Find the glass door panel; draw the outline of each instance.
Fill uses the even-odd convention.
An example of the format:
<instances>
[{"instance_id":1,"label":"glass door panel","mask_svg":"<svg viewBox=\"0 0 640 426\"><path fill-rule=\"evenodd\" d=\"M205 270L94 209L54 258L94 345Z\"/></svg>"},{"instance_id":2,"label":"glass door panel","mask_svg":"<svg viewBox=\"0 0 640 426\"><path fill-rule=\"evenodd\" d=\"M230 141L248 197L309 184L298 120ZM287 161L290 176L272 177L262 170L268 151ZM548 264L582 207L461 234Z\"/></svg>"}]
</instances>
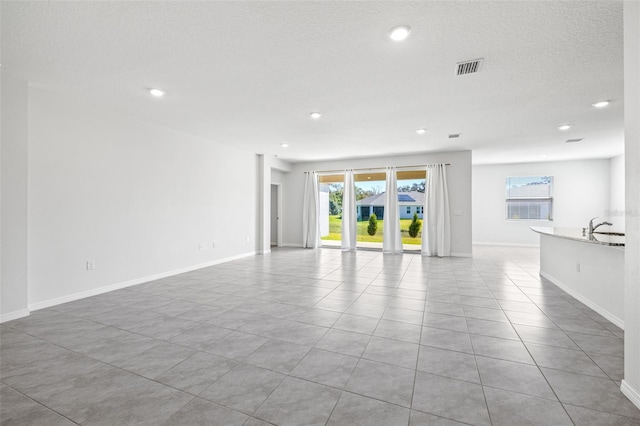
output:
<instances>
[{"instance_id":1,"label":"glass door panel","mask_svg":"<svg viewBox=\"0 0 640 426\"><path fill-rule=\"evenodd\" d=\"M342 204L344 188L344 175L332 175L330 176L319 176L319 183L320 211L320 216L319 220L322 245L330 247L340 247L342 235L341 233L342 219Z\"/></svg>"},{"instance_id":2,"label":"glass door panel","mask_svg":"<svg viewBox=\"0 0 640 426\"><path fill-rule=\"evenodd\" d=\"M405 172L399 172L397 181L398 191L400 225L403 247L405 251L421 251L423 221L424 211L423 211L425 191L426 172L412 172L408 179L403 179Z\"/></svg>"},{"instance_id":3,"label":"glass door panel","mask_svg":"<svg viewBox=\"0 0 640 426\"><path fill-rule=\"evenodd\" d=\"M382 249L384 216L384 212L386 181L386 174L383 172L374 172L372 173L359 173L354 176L355 183L356 201L357 227L357 247L362 248L373 248Z\"/></svg>"}]
</instances>

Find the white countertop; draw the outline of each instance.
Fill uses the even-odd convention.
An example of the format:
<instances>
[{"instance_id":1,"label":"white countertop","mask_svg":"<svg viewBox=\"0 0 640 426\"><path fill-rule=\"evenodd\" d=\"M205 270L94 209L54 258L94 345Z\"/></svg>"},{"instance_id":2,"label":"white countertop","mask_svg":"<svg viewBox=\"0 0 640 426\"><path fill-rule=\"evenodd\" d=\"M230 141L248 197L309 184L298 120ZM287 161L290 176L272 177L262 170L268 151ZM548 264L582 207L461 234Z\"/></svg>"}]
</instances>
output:
<instances>
[{"instance_id":1,"label":"white countertop","mask_svg":"<svg viewBox=\"0 0 640 426\"><path fill-rule=\"evenodd\" d=\"M532 227L530 229L540 234L566 239L588 243L614 247L623 248L625 244L625 235L609 235L600 233L596 231L592 234L584 233L581 228L568 228L546 227Z\"/></svg>"}]
</instances>

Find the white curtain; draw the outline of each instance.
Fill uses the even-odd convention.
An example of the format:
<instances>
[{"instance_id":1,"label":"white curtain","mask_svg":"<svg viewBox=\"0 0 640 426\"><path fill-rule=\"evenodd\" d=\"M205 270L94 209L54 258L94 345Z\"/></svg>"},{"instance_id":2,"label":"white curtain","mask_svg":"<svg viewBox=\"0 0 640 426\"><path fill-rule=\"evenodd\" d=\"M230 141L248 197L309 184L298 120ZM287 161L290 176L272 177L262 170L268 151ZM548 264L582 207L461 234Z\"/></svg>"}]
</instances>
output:
<instances>
[{"instance_id":1,"label":"white curtain","mask_svg":"<svg viewBox=\"0 0 640 426\"><path fill-rule=\"evenodd\" d=\"M316 248L320 246L319 207L319 191L317 174L314 172L305 172L305 184L303 204L303 248Z\"/></svg>"},{"instance_id":2,"label":"white curtain","mask_svg":"<svg viewBox=\"0 0 640 426\"><path fill-rule=\"evenodd\" d=\"M343 251L356 251L357 218L355 199L355 194L354 175L352 170L346 170L344 177L344 186L342 208L342 236L341 245Z\"/></svg>"},{"instance_id":3,"label":"white curtain","mask_svg":"<svg viewBox=\"0 0 640 426\"><path fill-rule=\"evenodd\" d=\"M402 253L403 249L401 235L399 217L399 208L397 188L397 176L395 167L387 167L386 174L386 186L384 210L383 233L383 253L387 253L391 254Z\"/></svg>"},{"instance_id":4,"label":"white curtain","mask_svg":"<svg viewBox=\"0 0 640 426\"><path fill-rule=\"evenodd\" d=\"M426 177L424 214L422 238L422 255L443 257L450 256L451 248L450 222L448 192L445 164L427 165Z\"/></svg>"}]
</instances>

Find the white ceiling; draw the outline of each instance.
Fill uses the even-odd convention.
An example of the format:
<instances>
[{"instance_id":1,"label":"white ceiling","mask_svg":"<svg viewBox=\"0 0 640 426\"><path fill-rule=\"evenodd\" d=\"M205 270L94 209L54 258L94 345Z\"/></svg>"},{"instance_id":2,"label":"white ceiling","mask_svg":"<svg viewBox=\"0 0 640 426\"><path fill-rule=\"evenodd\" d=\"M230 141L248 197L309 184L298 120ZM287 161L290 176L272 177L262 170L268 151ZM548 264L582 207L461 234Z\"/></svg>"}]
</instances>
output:
<instances>
[{"instance_id":1,"label":"white ceiling","mask_svg":"<svg viewBox=\"0 0 640 426\"><path fill-rule=\"evenodd\" d=\"M475 164L611 157L623 153L623 58L621 1L581 1L309 2L2 2L2 70L40 87L50 89L253 152L278 155L285 160L302 161L423 152L472 149ZM456 62L485 57L484 65L478 75L454 76ZM410 37L400 44L387 38L388 29L401 23L413 28ZM163 99L152 98L145 89L158 86L168 93ZM590 104L601 99L613 100L608 108L595 109ZM576 125L564 133L556 127L566 121ZM310 111L322 111L323 117L316 121L309 118ZM565 144L566 139L583 137L583 143ZM462 133L460 139L448 140L448 133ZM415 128L427 128L425 135L416 135Z\"/></svg>"}]
</instances>

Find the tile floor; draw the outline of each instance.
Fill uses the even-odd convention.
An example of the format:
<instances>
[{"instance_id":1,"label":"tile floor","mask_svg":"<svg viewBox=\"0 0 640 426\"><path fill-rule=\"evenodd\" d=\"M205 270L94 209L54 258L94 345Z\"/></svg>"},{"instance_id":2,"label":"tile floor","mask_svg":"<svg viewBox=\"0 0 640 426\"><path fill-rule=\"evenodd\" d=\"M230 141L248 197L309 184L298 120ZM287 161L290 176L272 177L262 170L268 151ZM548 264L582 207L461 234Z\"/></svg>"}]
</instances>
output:
<instances>
[{"instance_id":1,"label":"tile floor","mask_svg":"<svg viewBox=\"0 0 640 426\"><path fill-rule=\"evenodd\" d=\"M640 425L640 412L618 389L623 373L623 332L604 318L538 277L538 254L536 250L476 246L473 259L431 259L417 255L385 256L375 252L344 253L333 249L276 249L272 254L248 258L33 312L29 317L1 324L0 395L2 425L136 424L163 425L459 425Z\"/></svg>"}]
</instances>

